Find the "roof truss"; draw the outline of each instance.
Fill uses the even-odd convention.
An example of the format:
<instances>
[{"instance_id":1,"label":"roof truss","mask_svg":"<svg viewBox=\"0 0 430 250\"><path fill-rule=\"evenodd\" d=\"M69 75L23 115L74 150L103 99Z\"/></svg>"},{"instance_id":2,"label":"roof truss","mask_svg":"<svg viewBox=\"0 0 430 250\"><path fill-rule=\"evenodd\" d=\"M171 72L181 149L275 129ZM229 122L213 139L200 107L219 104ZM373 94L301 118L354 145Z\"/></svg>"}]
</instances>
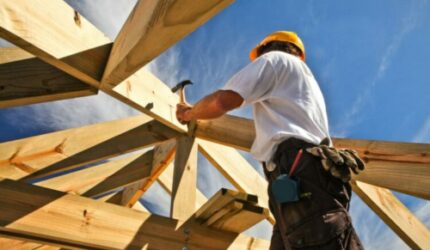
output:
<instances>
[{"instance_id":1,"label":"roof truss","mask_svg":"<svg viewBox=\"0 0 430 250\"><path fill-rule=\"evenodd\" d=\"M32 137L0 144L0 178L8 178L0 181L0 209L0 232L3 236L69 247L107 249L121 249L127 246L149 247L166 246L178 248L188 244L196 248L215 247L222 249L267 249L267 241L247 237L227 230L236 227L239 220L229 219L230 226L217 231L210 226L215 219L203 226L195 222L193 213L208 201L196 188L196 157L197 149L229 180L238 191L258 195L258 205L267 209L266 182L235 149L249 150L256 133L251 120L227 115L215 120L198 122L193 136L188 135L187 128L176 121L174 111L179 99L165 84L141 67L230 4L233 0L215 0L196 3L188 0L168 1L139 1L114 43L61 0L47 2L18 0L14 1L0 0L0 36L31 54L26 53L19 49L0 49L0 85L11 91L0 93L0 108L95 94L99 89L144 113L144 115ZM334 139L335 146L355 148L368 162L368 167L362 174L354 177L354 190L411 248L423 248L429 240L429 232L386 188L428 199L430 195L430 145L362 140ZM172 219L129 210L156 179L172 197ZM97 162L94 166L38 182L33 185L24 182ZM127 207L120 207L87 198L99 195L119 188L124 188L106 200ZM108 162L100 161L147 147L154 147L150 151ZM106 237L113 233L109 225L120 220L125 234L118 237ZM220 218L228 213L223 209L213 213L214 218ZM148 232L145 228L157 229L164 237ZM32 244L0 240L0 244ZM183 234L185 227L194 233L191 238ZM235 200L229 207L237 209L242 203ZM274 224L273 217L268 214L264 217ZM402 220L406 217L413 221L413 225ZM30 203L28 197L35 197L35 203ZM390 200L389 206L381 201ZM45 225L41 220L51 222Z\"/></svg>"}]
</instances>

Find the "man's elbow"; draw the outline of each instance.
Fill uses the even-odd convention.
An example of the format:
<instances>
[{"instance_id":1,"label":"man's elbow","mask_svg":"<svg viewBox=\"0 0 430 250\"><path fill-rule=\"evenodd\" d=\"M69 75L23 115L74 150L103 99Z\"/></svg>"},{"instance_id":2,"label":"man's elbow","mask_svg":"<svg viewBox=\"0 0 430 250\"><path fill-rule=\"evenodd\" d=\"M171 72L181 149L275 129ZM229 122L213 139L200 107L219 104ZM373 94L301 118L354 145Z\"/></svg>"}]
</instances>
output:
<instances>
[{"instance_id":1,"label":"man's elbow","mask_svg":"<svg viewBox=\"0 0 430 250\"><path fill-rule=\"evenodd\" d=\"M239 94L233 91L229 90L220 90L215 93L217 94L216 103L217 109L221 112L225 113L236 108L240 107L244 100Z\"/></svg>"}]
</instances>

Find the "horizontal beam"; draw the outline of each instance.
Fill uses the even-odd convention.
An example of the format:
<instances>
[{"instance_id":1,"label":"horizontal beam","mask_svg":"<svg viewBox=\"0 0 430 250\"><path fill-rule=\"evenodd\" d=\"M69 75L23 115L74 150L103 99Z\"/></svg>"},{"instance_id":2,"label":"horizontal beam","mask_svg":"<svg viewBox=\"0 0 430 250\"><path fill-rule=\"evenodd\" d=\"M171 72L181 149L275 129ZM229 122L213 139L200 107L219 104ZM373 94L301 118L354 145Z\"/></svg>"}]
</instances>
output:
<instances>
[{"instance_id":1,"label":"horizontal beam","mask_svg":"<svg viewBox=\"0 0 430 250\"><path fill-rule=\"evenodd\" d=\"M163 0L159 1L138 1L115 40L103 77L103 85L106 84L112 88L127 78L132 74L190 33L233 2L233 0L222 0L200 1L180 0L172 1Z\"/></svg>"},{"instance_id":2,"label":"horizontal beam","mask_svg":"<svg viewBox=\"0 0 430 250\"><path fill-rule=\"evenodd\" d=\"M367 163L366 170L358 175L353 175L353 179L355 179L375 185L384 187L430 200L430 189L426 188L430 185L430 144L380 141L332 138L334 145L339 148L351 148L357 150L361 156ZM198 121L196 135L207 140L244 150L249 151L255 137L255 129L253 121L249 119L227 115L217 119L205 121Z\"/></svg>"},{"instance_id":3,"label":"horizontal beam","mask_svg":"<svg viewBox=\"0 0 430 250\"><path fill-rule=\"evenodd\" d=\"M93 162L109 158L156 144L168 139L177 136L176 132L161 124L143 115L107 122L32 137L3 143L0 143L0 177L4 177L12 179L33 179Z\"/></svg>"},{"instance_id":4,"label":"horizontal beam","mask_svg":"<svg viewBox=\"0 0 430 250\"><path fill-rule=\"evenodd\" d=\"M186 245L192 249L268 249L269 245L267 241L229 232L211 229L200 225L192 221L187 221L177 229L177 225L180 221L149 214L110 204L35 186L11 180L4 179L0 181L0 235L4 237L12 237L58 245L66 247L92 249L139 249L143 248L156 249L180 249ZM184 234L184 230L190 232L191 238Z\"/></svg>"},{"instance_id":5,"label":"horizontal beam","mask_svg":"<svg viewBox=\"0 0 430 250\"><path fill-rule=\"evenodd\" d=\"M10 107L66 99L97 94L98 89L91 86L36 58L19 48L0 48L0 108Z\"/></svg>"},{"instance_id":6,"label":"horizontal beam","mask_svg":"<svg viewBox=\"0 0 430 250\"><path fill-rule=\"evenodd\" d=\"M352 183L353 190L391 229L413 249L428 249L430 242L430 232L427 227L420 222L389 190L357 181Z\"/></svg>"}]
</instances>

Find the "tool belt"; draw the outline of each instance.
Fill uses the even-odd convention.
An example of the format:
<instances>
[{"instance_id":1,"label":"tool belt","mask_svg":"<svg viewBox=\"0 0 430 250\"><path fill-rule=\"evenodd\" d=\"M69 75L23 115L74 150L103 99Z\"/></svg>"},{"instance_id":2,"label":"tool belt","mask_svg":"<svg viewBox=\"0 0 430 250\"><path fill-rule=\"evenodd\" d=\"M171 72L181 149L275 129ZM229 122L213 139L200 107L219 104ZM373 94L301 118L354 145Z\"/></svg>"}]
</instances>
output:
<instances>
[{"instance_id":1,"label":"tool belt","mask_svg":"<svg viewBox=\"0 0 430 250\"><path fill-rule=\"evenodd\" d=\"M318 146L295 138L289 138L278 146L273 158L273 163L277 165L273 172L268 172L265 168L265 174L269 181L269 195L272 199L270 207L273 214L278 214L277 219L282 219L284 223L277 223L281 231L286 234L292 247L298 248L306 246L320 245L337 237L348 228L351 228L351 221L347 211L351 195L351 186L334 177L322 167L320 159L305 151L304 149ZM276 188L273 188L280 176L287 176L297 182L297 189L298 199L294 201L290 201L284 204L274 204ZM298 158L298 154L302 149L302 155Z\"/></svg>"}]
</instances>

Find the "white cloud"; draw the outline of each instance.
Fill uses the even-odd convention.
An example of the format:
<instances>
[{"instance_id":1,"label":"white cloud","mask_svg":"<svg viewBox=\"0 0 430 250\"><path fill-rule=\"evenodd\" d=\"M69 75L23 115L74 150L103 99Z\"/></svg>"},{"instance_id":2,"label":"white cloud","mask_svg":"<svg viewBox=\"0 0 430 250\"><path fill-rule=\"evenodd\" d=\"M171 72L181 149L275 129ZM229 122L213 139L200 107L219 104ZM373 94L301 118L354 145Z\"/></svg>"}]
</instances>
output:
<instances>
[{"instance_id":1,"label":"white cloud","mask_svg":"<svg viewBox=\"0 0 430 250\"><path fill-rule=\"evenodd\" d=\"M339 133L343 134L354 124L355 124L362 119L364 114L361 113L362 109L371 97L372 92L378 83L385 75L387 70L392 63L392 59L399 49L403 42L419 23L422 20L424 1L415 1L402 20L402 24L398 32L394 33L391 42L387 46L382 55L376 74L367 85L362 88L362 92L358 95L349 112L345 116L342 123L338 125L335 131L339 131Z\"/></svg>"}]
</instances>

